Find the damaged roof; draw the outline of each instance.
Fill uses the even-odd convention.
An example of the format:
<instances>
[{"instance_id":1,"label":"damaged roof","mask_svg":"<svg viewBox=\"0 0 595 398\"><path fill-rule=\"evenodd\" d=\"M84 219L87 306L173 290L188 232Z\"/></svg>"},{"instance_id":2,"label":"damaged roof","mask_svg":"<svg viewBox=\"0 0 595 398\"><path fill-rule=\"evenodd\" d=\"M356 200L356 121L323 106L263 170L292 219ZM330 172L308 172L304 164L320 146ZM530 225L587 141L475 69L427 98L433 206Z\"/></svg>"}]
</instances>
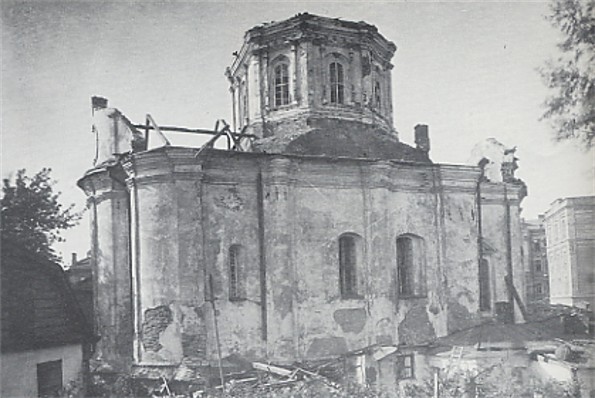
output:
<instances>
[{"instance_id":1,"label":"damaged roof","mask_svg":"<svg viewBox=\"0 0 595 398\"><path fill-rule=\"evenodd\" d=\"M526 348L528 342L535 341L542 341L560 339L564 340L581 339L585 339L590 338L585 328L582 332L577 330L570 332L560 317L556 316L542 320L519 324L504 324L491 321L466 329L451 334L435 341L438 346L489 346L496 343L496 345L511 349L521 349Z\"/></svg>"},{"instance_id":2,"label":"damaged roof","mask_svg":"<svg viewBox=\"0 0 595 398\"><path fill-rule=\"evenodd\" d=\"M91 327L87 322L70 287L63 270L59 265L44 259L25 250L16 243L2 238L1 284L2 302L1 310L2 320L1 351L6 352L20 351L73 344L91 342L95 340Z\"/></svg>"},{"instance_id":3,"label":"damaged roof","mask_svg":"<svg viewBox=\"0 0 595 398\"><path fill-rule=\"evenodd\" d=\"M295 137L280 137L274 136L267 138L261 138L254 142L254 148L255 152L335 157L379 159L421 163L432 163L427 152L413 147L399 141L396 135L388 133L381 128L361 123L360 122L334 120L319 120L314 128Z\"/></svg>"}]
</instances>

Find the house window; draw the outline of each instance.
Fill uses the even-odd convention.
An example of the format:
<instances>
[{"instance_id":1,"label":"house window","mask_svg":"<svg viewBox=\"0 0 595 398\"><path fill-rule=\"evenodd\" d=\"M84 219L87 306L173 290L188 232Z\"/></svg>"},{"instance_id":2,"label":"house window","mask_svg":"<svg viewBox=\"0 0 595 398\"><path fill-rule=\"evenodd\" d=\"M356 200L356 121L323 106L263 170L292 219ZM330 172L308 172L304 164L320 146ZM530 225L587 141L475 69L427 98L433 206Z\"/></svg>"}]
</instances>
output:
<instances>
[{"instance_id":1,"label":"house window","mask_svg":"<svg viewBox=\"0 0 595 398\"><path fill-rule=\"evenodd\" d=\"M414 357L413 353L408 355L401 355L397 356L396 361L396 372L398 380L412 379L415 378L414 365Z\"/></svg>"},{"instance_id":2,"label":"house window","mask_svg":"<svg viewBox=\"0 0 595 398\"><path fill-rule=\"evenodd\" d=\"M356 237L352 235L344 235L339 238L339 252L340 274L340 289L342 298L352 298L358 296L357 281L357 246Z\"/></svg>"},{"instance_id":3,"label":"house window","mask_svg":"<svg viewBox=\"0 0 595 398\"><path fill-rule=\"evenodd\" d=\"M338 62L333 62L329 65L330 81L330 102L336 104L344 104L344 78L343 65Z\"/></svg>"},{"instance_id":4,"label":"house window","mask_svg":"<svg viewBox=\"0 0 595 398\"><path fill-rule=\"evenodd\" d=\"M425 256L422 239L412 235L399 236L396 241L397 251L397 269L398 275L399 293L401 297L420 297L426 295L425 286Z\"/></svg>"},{"instance_id":5,"label":"house window","mask_svg":"<svg viewBox=\"0 0 595 398\"><path fill-rule=\"evenodd\" d=\"M275 106L277 107L289 104L289 77L288 64L282 63L277 65L274 69L274 98Z\"/></svg>"},{"instance_id":6,"label":"house window","mask_svg":"<svg viewBox=\"0 0 595 398\"><path fill-rule=\"evenodd\" d=\"M534 267L536 272L542 272L542 264L540 259L536 259L532 262L534 263Z\"/></svg>"},{"instance_id":7,"label":"house window","mask_svg":"<svg viewBox=\"0 0 595 398\"><path fill-rule=\"evenodd\" d=\"M489 264L487 259L481 259L479 265L479 303L480 311L487 311L491 309L491 300L490 285Z\"/></svg>"},{"instance_id":8,"label":"house window","mask_svg":"<svg viewBox=\"0 0 595 398\"><path fill-rule=\"evenodd\" d=\"M229 300L239 300L244 298L243 290L242 275L243 271L242 256L242 247L239 245L232 245L229 250Z\"/></svg>"},{"instance_id":9,"label":"house window","mask_svg":"<svg viewBox=\"0 0 595 398\"><path fill-rule=\"evenodd\" d=\"M63 387L62 376L62 360L57 360L53 361L45 362L37 364L37 373L38 395L40 397L58 397Z\"/></svg>"},{"instance_id":10,"label":"house window","mask_svg":"<svg viewBox=\"0 0 595 398\"><path fill-rule=\"evenodd\" d=\"M535 292L538 296L539 295L543 294L543 289L541 284L537 284L535 287Z\"/></svg>"},{"instance_id":11,"label":"house window","mask_svg":"<svg viewBox=\"0 0 595 398\"><path fill-rule=\"evenodd\" d=\"M382 108L381 107L381 87L379 82L377 80L375 83L374 90L375 104L378 109Z\"/></svg>"}]
</instances>

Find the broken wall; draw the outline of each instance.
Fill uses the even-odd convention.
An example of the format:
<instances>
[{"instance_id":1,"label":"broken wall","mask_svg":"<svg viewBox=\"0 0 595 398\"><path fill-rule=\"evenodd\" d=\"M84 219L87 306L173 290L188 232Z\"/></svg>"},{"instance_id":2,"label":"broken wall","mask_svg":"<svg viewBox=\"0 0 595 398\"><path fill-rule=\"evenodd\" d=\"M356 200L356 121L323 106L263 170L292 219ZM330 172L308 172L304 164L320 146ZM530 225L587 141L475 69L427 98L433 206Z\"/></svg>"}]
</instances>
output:
<instances>
[{"instance_id":1,"label":"broken wall","mask_svg":"<svg viewBox=\"0 0 595 398\"><path fill-rule=\"evenodd\" d=\"M95 332L100 338L95 348L94 358L99 361L98 366L107 371L127 371L132 363L133 320L129 255L129 197L125 184L117 179L116 174L105 168L98 168L89 172L79 181L79 185L88 196L87 204L91 219L91 255L95 316L94 322Z\"/></svg>"},{"instance_id":2,"label":"broken wall","mask_svg":"<svg viewBox=\"0 0 595 398\"><path fill-rule=\"evenodd\" d=\"M517 292L521 298L525 297L525 276L521 254L523 237L522 237L520 211L520 202L524 196L524 185L502 183L482 182L481 187L481 196L482 237L487 245L482 256L488 261L491 286L490 291L492 298L492 314L496 309L497 303L510 302L511 294L505 279L511 267L512 271L512 281ZM518 303L514 302L514 321L524 321Z\"/></svg>"},{"instance_id":3,"label":"broken wall","mask_svg":"<svg viewBox=\"0 0 595 398\"><path fill-rule=\"evenodd\" d=\"M131 261L134 302L135 330L134 353L135 364L144 366L149 370L155 367L176 366L184 361L196 366L206 361L206 329L204 311L204 267L202 261L202 230L200 192L201 168L188 156L173 160L166 155L163 148L146 153L142 158L130 158L123 164L127 173L131 200L132 215L130 219L132 257ZM186 156L194 152L189 150Z\"/></svg>"},{"instance_id":4,"label":"broken wall","mask_svg":"<svg viewBox=\"0 0 595 398\"><path fill-rule=\"evenodd\" d=\"M280 362L329 357L375 344L422 344L459 329L473 325L478 319L478 252L476 187L479 170L475 167L401 163L390 161L314 158L210 150L197 160L193 150L170 147L134 154L124 162L131 205L130 231L135 340L134 353L135 364L146 369L216 364L217 352L211 296L215 302L223 358L266 359ZM423 241L424 294L406 298L397 293L396 239L406 233ZM339 280L338 238L344 233L358 235L357 297L342 299ZM240 296L230 296L230 247L241 247ZM487 231L501 232L501 224L493 224ZM212 295L208 285L212 277Z\"/></svg>"},{"instance_id":5,"label":"broken wall","mask_svg":"<svg viewBox=\"0 0 595 398\"><path fill-rule=\"evenodd\" d=\"M214 263L215 288L219 298L221 336L224 356L239 354L250 357L264 355L275 361L289 361L299 358L319 358L333 356L372 344L414 344L447 333L449 303L461 301L459 292L451 299L445 286L450 273L453 279L459 278L472 297L477 291L477 280L472 281L477 263L468 260L477 254L475 228L470 209L474 207L473 182L477 172L474 168L464 169L468 176L467 190L459 195L442 193L440 177L431 167L397 166L390 162L371 162L361 165L356 161L330 161L271 156L250 160L250 156L234 155L233 161L212 157L206 167L205 187L208 221L205 225L207 258ZM427 292L424 297L400 300L396 291L396 237L408 233L424 238ZM345 233L357 234L362 242L358 278L359 297L342 300L339 287L338 238ZM224 300L229 283L227 251L232 244L241 244L246 252L246 299L239 302ZM258 280L259 255L258 240L258 172L262 177L264 223L266 250L266 343L262 338L262 309L257 301L260 287ZM456 242L448 261L444 251L446 225ZM477 304L471 299L460 304L468 315L477 311ZM457 217L441 215L441 207L457 209ZM457 319L458 328L468 324L467 319ZM453 318L462 310L452 305Z\"/></svg>"}]
</instances>

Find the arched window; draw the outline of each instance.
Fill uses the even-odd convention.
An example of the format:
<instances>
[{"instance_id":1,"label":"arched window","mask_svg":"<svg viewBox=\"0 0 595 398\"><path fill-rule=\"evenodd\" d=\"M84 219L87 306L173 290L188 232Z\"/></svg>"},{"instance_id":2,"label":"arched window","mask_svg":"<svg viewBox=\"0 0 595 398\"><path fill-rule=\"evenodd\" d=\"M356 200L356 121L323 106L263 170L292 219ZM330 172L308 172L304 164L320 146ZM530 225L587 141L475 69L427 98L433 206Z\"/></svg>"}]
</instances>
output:
<instances>
[{"instance_id":1,"label":"arched window","mask_svg":"<svg viewBox=\"0 0 595 398\"><path fill-rule=\"evenodd\" d=\"M400 297L422 297L426 295L425 266L425 252L423 239L412 235L404 235L398 237L396 241L397 257L397 266L399 293Z\"/></svg>"},{"instance_id":2,"label":"arched window","mask_svg":"<svg viewBox=\"0 0 595 398\"><path fill-rule=\"evenodd\" d=\"M489 264L487 259L481 259L479 265L479 303L480 311L485 311L490 310L491 306L490 281L489 268Z\"/></svg>"},{"instance_id":3,"label":"arched window","mask_svg":"<svg viewBox=\"0 0 595 398\"><path fill-rule=\"evenodd\" d=\"M336 104L344 104L344 78L343 65L338 62L333 62L329 64L330 84L330 102Z\"/></svg>"},{"instance_id":4,"label":"arched window","mask_svg":"<svg viewBox=\"0 0 595 398\"><path fill-rule=\"evenodd\" d=\"M374 88L374 92L375 104L376 108L380 109L382 104L381 95L381 86L379 82L377 81L376 80Z\"/></svg>"},{"instance_id":5,"label":"arched window","mask_svg":"<svg viewBox=\"0 0 595 398\"><path fill-rule=\"evenodd\" d=\"M274 102L276 107L285 105L289 104L289 74L288 65L285 63L281 63L276 65L274 69Z\"/></svg>"},{"instance_id":6,"label":"arched window","mask_svg":"<svg viewBox=\"0 0 595 398\"><path fill-rule=\"evenodd\" d=\"M358 256L357 237L353 235L342 235L339 239L340 291L342 298L352 298L358 296L357 264L358 260Z\"/></svg>"},{"instance_id":7,"label":"arched window","mask_svg":"<svg viewBox=\"0 0 595 398\"><path fill-rule=\"evenodd\" d=\"M243 272L243 251L241 245L232 245L229 249L228 263L229 273L229 299L232 300L244 299Z\"/></svg>"}]
</instances>

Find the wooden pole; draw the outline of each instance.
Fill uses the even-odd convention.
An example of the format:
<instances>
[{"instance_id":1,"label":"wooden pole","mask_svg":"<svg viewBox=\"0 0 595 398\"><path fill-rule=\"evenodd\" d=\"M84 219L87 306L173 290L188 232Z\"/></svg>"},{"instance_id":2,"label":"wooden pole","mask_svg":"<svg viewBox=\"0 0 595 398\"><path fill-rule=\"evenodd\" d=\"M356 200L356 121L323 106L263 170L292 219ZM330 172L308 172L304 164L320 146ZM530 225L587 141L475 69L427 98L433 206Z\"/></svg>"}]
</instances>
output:
<instances>
[{"instance_id":1,"label":"wooden pole","mask_svg":"<svg viewBox=\"0 0 595 398\"><path fill-rule=\"evenodd\" d=\"M439 383L439 374L440 370L437 366L434 370L433 387L433 398L440 398Z\"/></svg>"},{"instance_id":2,"label":"wooden pole","mask_svg":"<svg viewBox=\"0 0 595 398\"><path fill-rule=\"evenodd\" d=\"M217 311L215 303L214 293L213 286L213 279L211 274L209 274L209 281L210 299L213 311L214 326L215 330L216 342L218 357L218 361L219 373L222 390L222 396L226 395L225 394L225 384L222 365L222 357L218 325L217 316Z\"/></svg>"}]
</instances>

